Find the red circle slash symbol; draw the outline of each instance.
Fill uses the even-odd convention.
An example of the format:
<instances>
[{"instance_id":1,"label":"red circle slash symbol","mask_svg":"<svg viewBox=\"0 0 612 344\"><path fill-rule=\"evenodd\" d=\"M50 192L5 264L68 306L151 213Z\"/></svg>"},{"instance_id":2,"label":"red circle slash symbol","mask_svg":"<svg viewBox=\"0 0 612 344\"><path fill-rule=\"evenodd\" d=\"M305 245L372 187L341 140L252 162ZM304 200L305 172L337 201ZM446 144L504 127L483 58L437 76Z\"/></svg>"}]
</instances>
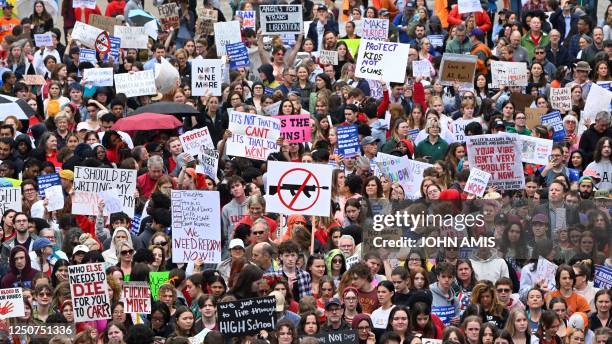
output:
<instances>
[{"instance_id":1,"label":"red circle slash symbol","mask_svg":"<svg viewBox=\"0 0 612 344\"><path fill-rule=\"evenodd\" d=\"M318 180L312 172L302 168L294 168L284 173L279 179L277 186L279 200L284 206L293 211L304 211L313 207L319 198L321 188ZM301 180L303 177L303 182L300 184L283 183L283 181L291 174L292 179L297 180ZM289 201L284 199L282 190L289 190L292 197L291 197ZM296 204L301 195L302 197L299 204L303 204L298 207ZM300 176L300 178L295 177L296 171ZM312 180L314 181L314 185L307 183ZM302 177L300 172L304 172L305 176ZM316 193L313 195L309 194L312 192ZM310 202L305 202L306 199Z\"/></svg>"}]
</instances>

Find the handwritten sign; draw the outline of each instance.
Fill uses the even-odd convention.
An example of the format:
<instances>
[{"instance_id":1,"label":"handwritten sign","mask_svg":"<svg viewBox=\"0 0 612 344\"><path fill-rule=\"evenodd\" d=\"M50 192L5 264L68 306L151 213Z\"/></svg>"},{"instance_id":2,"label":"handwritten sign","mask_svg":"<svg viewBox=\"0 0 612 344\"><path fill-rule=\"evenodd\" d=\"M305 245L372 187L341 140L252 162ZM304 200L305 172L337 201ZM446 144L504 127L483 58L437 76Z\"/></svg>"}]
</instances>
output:
<instances>
[{"instance_id":1,"label":"handwritten sign","mask_svg":"<svg viewBox=\"0 0 612 344\"><path fill-rule=\"evenodd\" d=\"M232 21L228 22L215 22L214 25L215 43L217 50L217 56L222 56L227 54L226 49L226 44L241 42L241 38L240 23L237 21Z\"/></svg>"},{"instance_id":2,"label":"handwritten sign","mask_svg":"<svg viewBox=\"0 0 612 344\"><path fill-rule=\"evenodd\" d=\"M192 94L195 96L203 96L208 95L217 96L221 96L222 62L220 59L207 59L197 58L191 61L192 89Z\"/></svg>"},{"instance_id":3,"label":"handwritten sign","mask_svg":"<svg viewBox=\"0 0 612 344\"><path fill-rule=\"evenodd\" d=\"M54 185L47 188L45 193L46 193L47 204L46 207L49 212L58 210L63 209L64 205L64 197L63 190L61 185Z\"/></svg>"},{"instance_id":4,"label":"handwritten sign","mask_svg":"<svg viewBox=\"0 0 612 344\"><path fill-rule=\"evenodd\" d=\"M128 314L151 314L151 291L147 282L128 282L122 284L122 293L121 297L124 304L124 312Z\"/></svg>"},{"instance_id":5,"label":"handwritten sign","mask_svg":"<svg viewBox=\"0 0 612 344\"><path fill-rule=\"evenodd\" d=\"M479 0L458 0L457 2L458 6L458 10L459 14L469 13L476 12L482 12L483 8Z\"/></svg>"},{"instance_id":6,"label":"handwritten sign","mask_svg":"<svg viewBox=\"0 0 612 344\"><path fill-rule=\"evenodd\" d=\"M96 1L94 0L73 0L73 8L82 8L95 9L96 7Z\"/></svg>"},{"instance_id":7,"label":"handwritten sign","mask_svg":"<svg viewBox=\"0 0 612 344\"><path fill-rule=\"evenodd\" d=\"M171 198L172 208L172 229L173 233L172 244L172 263L185 263L200 259L205 263L221 263L221 225L220 200L218 191L172 190Z\"/></svg>"},{"instance_id":8,"label":"handwritten sign","mask_svg":"<svg viewBox=\"0 0 612 344\"><path fill-rule=\"evenodd\" d=\"M498 88L502 85L509 86L527 86L528 76L527 64L523 62L491 61L492 88Z\"/></svg>"},{"instance_id":9,"label":"handwritten sign","mask_svg":"<svg viewBox=\"0 0 612 344\"><path fill-rule=\"evenodd\" d=\"M320 50L319 53L319 63L324 65L329 64L334 65L338 65L338 53L337 51L329 50Z\"/></svg>"},{"instance_id":10,"label":"handwritten sign","mask_svg":"<svg viewBox=\"0 0 612 344\"><path fill-rule=\"evenodd\" d=\"M531 129L533 129L536 125L540 125L541 121L541 117L547 112L547 109L541 108L537 108L525 107L524 110L526 117L526 126ZM516 108L520 109L518 106Z\"/></svg>"},{"instance_id":11,"label":"handwritten sign","mask_svg":"<svg viewBox=\"0 0 612 344\"><path fill-rule=\"evenodd\" d=\"M229 129L233 135L226 143L226 153L229 155L239 156L259 160L266 160L269 154L279 151L276 141L280 136L281 126L280 119L233 111L230 116Z\"/></svg>"},{"instance_id":12,"label":"handwritten sign","mask_svg":"<svg viewBox=\"0 0 612 344\"><path fill-rule=\"evenodd\" d=\"M389 176L392 182L397 182L403 187L406 199L417 199L422 197L419 187L424 177L424 170L434 165L410 159L406 156L402 156L398 162L395 159L389 160L388 171Z\"/></svg>"},{"instance_id":13,"label":"handwritten sign","mask_svg":"<svg viewBox=\"0 0 612 344\"><path fill-rule=\"evenodd\" d=\"M562 88L550 88L550 100L552 108L564 111L571 109L572 105L571 96L571 89L566 87Z\"/></svg>"},{"instance_id":14,"label":"handwritten sign","mask_svg":"<svg viewBox=\"0 0 612 344\"><path fill-rule=\"evenodd\" d=\"M256 12L254 11L236 11L236 16L242 18L242 27L245 28L250 28L254 30L255 30L256 26Z\"/></svg>"},{"instance_id":15,"label":"handwritten sign","mask_svg":"<svg viewBox=\"0 0 612 344\"><path fill-rule=\"evenodd\" d=\"M477 168L469 168L470 174L465 186L464 190L469 193L473 194L477 196L482 197L487 187L488 182L491 178L491 174L487 172L481 170Z\"/></svg>"},{"instance_id":16,"label":"handwritten sign","mask_svg":"<svg viewBox=\"0 0 612 344\"><path fill-rule=\"evenodd\" d=\"M70 37L74 40L80 42L84 45L90 48L95 48L95 42L100 33L104 31L94 26L92 26L79 21L76 21Z\"/></svg>"},{"instance_id":17,"label":"handwritten sign","mask_svg":"<svg viewBox=\"0 0 612 344\"><path fill-rule=\"evenodd\" d=\"M541 118L541 124L553 130L553 142L562 142L566 135L566 133L561 116L559 111L555 111L544 115Z\"/></svg>"},{"instance_id":18,"label":"handwritten sign","mask_svg":"<svg viewBox=\"0 0 612 344\"><path fill-rule=\"evenodd\" d=\"M309 142L311 138L310 123L310 117L307 113L302 115L294 115L278 116L275 118L280 119L281 123L281 137L286 140L290 143L294 143Z\"/></svg>"},{"instance_id":19,"label":"handwritten sign","mask_svg":"<svg viewBox=\"0 0 612 344\"><path fill-rule=\"evenodd\" d=\"M135 202L134 196L136 189L136 170L120 169L96 168L91 167L77 166L74 172L75 176L74 181L74 194L72 197L72 213L83 215L97 215L98 211L98 204L100 199L99 192L111 189L116 189L122 201L123 205L123 211L129 216L133 218Z\"/></svg>"},{"instance_id":20,"label":"handwritten sign","mask_svg":"<svg viewBox=\"0 0 612 344\"><path fill-rule=\"evenodd\" d=\"M352 125L350 126L341 126L337 127L338 153L346 158L355 156L360 153L360 147L359 143L358 130L356 125Z\"/></svg>"},{"instance_id":21,"label":"handwritten sign","mask_svg":"<svg viewBox=\"0 0 612 344\"><path fill-rule=\"evenodd\" d=\"M453 133L454 137L457 142L465 142L465 127L470 123L474 122L478 122L478 119L474 118L470 119L466 119L460 118L455 120L450 123L450 128Z\"/></svg>"},{"instance_id":22,"label":"handwritten sign","mask_svg":"<svg viewBox=\"0 0 612 344\"><path fill-rule=\"evenodd\" d=\"M535 273L535 281L542 280L547 281L549 290L554 290L555 284L554 278L550 277L555 275L557 269L557 265L549 261L545 257L539 256L537 263L537 269Z\"/></svg>"},{"instance_id":23,"label":"handwritten sign","mask_svg":"<svg viewBox=\"0 0 612 344\"><path fill-rule=\"evenodd\" d=\"M12 318L21 317L25 316L25 312L24 301L23 297L22 288L8 288L4 289L0 289L0 306L4 311L0 315L0 319L7 319Z\"/></svg>"},{"instance_id":24,"label":"handwritten sign","mask_svg":"<svg viewBox=\"0 0 612 344\"><path fill-rule=\"evenodd\" d=\"M43 76L41 75L23 75L25 85L36 86L44 85L45 84L45 80Z\"/></svg>"},{"instance_id":25,"label":"handwritten sign","mask_svg":"<svg viewBox=\"0 0 612 344\"><path fill-rule=\"evenodd\" d=\"M440 69L440 80L443 85L452 86L457 80L461 86L473 87L473 81L476 68L477 56L473 55L452 54L447 53L443 54Z\"/></svg>"},{"instance_id":26,"label":"handwritten sign","mask_svg":"<svg viewBox=\"0 0 612 344\"><path fill-rule=\"evenodd\" d=\"M205 146L210 148L214 148L214 144L211 137L207 126L199 129L194 129L183 134L179 136L184 152L188 153L192 156L197 156L200 152L200 147Z\"/></svg>"},{"instance_id":27,"label":"handwritten sign","mask_svg":"<svg viewBox=\"0 0 612 344\"><path fill-rule=\"evenodd\" d=\"M114 26L120 26L123 24L120 18L111 17L95 14L89 14L89 25L90 25L103 30L107 32L111 35L114 35Z\"/></svg>"},{"instance_id":28,"label":"handwritten sign","mask_svg":"<svg viewBox=\"0 0 612 344\"><path fill-rule=\"evenodd\" d=\"M408 55L409 45L396 43L375 41L361 40L359 47L356 75L358 77L373 80L383 80L386 82L395 82L404 83L408 58L397 58Z\"/></svg>"},{"instance_id":29,"label":"handwritten sign","mask_svg":"<svg viewBox=\"0 0 612 344\"><path fill-rule=\"evenodd\" d=\"M196 8L198 17L197 22L198 29L202 31L202 35L210 35L214 33L214 24L218 19L218 11L215 9L206 9L202 4Z\"/></svg>"},{"instance_id":30,"label":"handwritten sign","mask_svg":"<svg viewBox=\"0 0 612 344\"><path fill-rule=\"evenodd\" d=\"M151 291L151 295L153 299L154 300L158 300L158 294L159 288L162 284L166 283L169 279L169 273L168 271L165 271L161 272L150 272L149 275L149 284Z\"/></svg>"},{"instance_id":31,"label":"handwritten sign","mask_svg":"<svg viewBox=\"0 0 612 344\"><path fill-rule=\"evenodd\" d=\"M232 43L227 45L226 48L227 53L230 59L230 69L234 69L242 67L248 67L250 64L249 56L248 55L248 50L243 42L239 42L237 43Z\"/></svg>"},{"instance_id":32,"label":"handwritten sign","mask_svg":"<svg viewBox=\"0 0 612 344\"><path fill-rule=\"evenodd\" d=\"M52 34L50 33L45 33L43 34L34 34L35 44L38 47L49 47L53 45L52 40Z\"/></svg>"},{"instance_id":33,"label":"handwritten sign","mask_svg":"<svg viewBox=\"0 0 612 344\"><path fill-rule=\"evenodd\" d=\"M114 36L120 38L121 42L121 48L127 49L131 48L138 49L146 49L148 42L148 35L145 27L136 27L118 26L116 25L114 29Z\"/></svg>"},{"instance_id":34,"label":"handwritten sign","mask_svg":"<svg viewBox=\"0 0 612 344\"><path fill-rule=\"evenodd\" d=\"M0 190L0 209L2 214L4 214L6 210L12 209L18 212L22 212L22 193L20 187L2 187Z\"/></svg>"},{"instance_id":35,"label":"handwritten sign","mask_svg":"<svg viewBox=\"0 0 612 344\"><path fill-rule=\"evenodd\" d=\"M168 30L172 28L177 29L179 28L179 8L177 3L172 2L158 6L158 9L162 26L163 29Z\"/></svg>"},{"instance_id":36,"label":"handwritten sign","mask_svg":"<svg viewBox=\"0 0 612 344\"><path fill-rule=\"evenodd\" d=\"M106 68L91 68L83 70L83 78L85 82L94 86L98 87L109 86L113 86L113 69L111 66Z\"/></svg>"},{"instance_id":37,"label":"handwritten sign","mask_svg":"<svg viewBox=\"0 0 612 344\"><path fill-rule=\"evenodd\" d=\"M426 78L431 77L431 63L427 60L415 60L417 61L412 61L412 71L413 77L424 77Z\"/></svg>"},{"instance_id":38,"label":"handwritten sign","mask_svg":"<svg viewBox=\"0 0 612 344\"><path fill-rule=\"evenodd\" d=\"M320 333L315 335L315 338L318 340L319 344L352 344L360 342L358 338L355 330L345 330L343 331L337 331Z\"/></svg>"},{"instance_id":39,"label":"handwritten sign","mask_svg":"<svg viewBox=\"0 0 612 344\"><path fill-rule=\"evenodd\" d=\"M262 330L270 331L274 329L276 321L276 299L273 295L268 297L254 298L228 302L222 302L217 305L217 310L219 325L219 332L230 337L238 337L258 333Z\"/></svg>"},{"instance_id":40,"label":"handwritten sign","mask_svg":"<svg viewBox=\"0 0 612 344\"><path fill-rule=\"evenodd\" d=\"M218 178L217 171L218 173L219 153L216 149L202 145L200 147L200 151L198 155L199 164L196 167L196 173L204 174L216 181Z\"/></svg>"},{"instance_id":41,"label":"handwritten sign","mask_svg":"<svg viewBox=\"0 0 612 344\"><path fill-rule=\"evenodd\" d=\"M544 139L525 135L520 135L521 144L522 162L535 164L542 165L546 165L551 154L553 145L553 140Z\"/></svg>"},{"instance_id":42,"label":"handwritten sign","mask_svg":"<svg viewBox=\"0 0 612 344\"><path fill-rule=\"evenodd\" d=\"M155 84L154 70L147 70L131 73L114 74L115 87L117 94L124 93L128 97L133 97L156 94L157 90Z\"/></svg>"},{"instance_id":43,"label":"handwritten sign","mask_svg":"<svg viewBox=\"0 0 612 344\"><path fill-rule=\"evenodd\" d=\"M362 33L361 37L365 40L371 40L386 41L388 37L389 25L389 19L363 18L362 23Z\"/></svg>"},{"instance_id":44,"label":"handwritten sign","mask_svg":"<svg viewBox=\"0 0 612 344\"><path fill-rule=\"evenodd\" d=\"M93 263L89 264L73 265L68 266L70 287L74 314L74 322L80 322L107 319L111 318L110 299L108 293L107 277L105 272L103 263Z\"/></svg>"},{"instance_id":45,"label":"handwritten sign","mask_svg":"<svg viewBox=\"0 0 612 344\"><path fill-rule=\"evenodd\" d=\"M520 139L518 134L499 133L497 134L479 135L466 137L466 142L469 164L471 168L475 167L491 174L491 183L499 190L508 190L523 189L525 184L524 179L522 163L519 154L521 147Z\"/></svg>"},{"instance_id":46,"label":"handwritten sign","mask_svg":"<svg viewBox=\"0 0 612 344\"><path fill-rule=\"evenodd\" d=\"M264 35L267 34L301 34L303 30L302 4L298 5L259 5L260 15L260 25Z\"/></svg>"}]
</instances>

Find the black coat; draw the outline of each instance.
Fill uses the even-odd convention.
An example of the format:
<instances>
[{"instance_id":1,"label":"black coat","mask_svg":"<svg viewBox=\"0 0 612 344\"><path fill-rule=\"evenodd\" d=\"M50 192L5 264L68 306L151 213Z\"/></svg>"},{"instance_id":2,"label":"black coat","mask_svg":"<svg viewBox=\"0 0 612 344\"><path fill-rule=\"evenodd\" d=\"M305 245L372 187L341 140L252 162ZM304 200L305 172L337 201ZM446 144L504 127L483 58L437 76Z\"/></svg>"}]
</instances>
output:
<instances>
[{"instance_id":1,"label":"black coat","mask_svg":"<svg viewBox=\"0 0 612 344\"><path fill-rule=\"evenodd\" d=\"M318 51L318 40L317 27L318 19L311 22L308 30L307 37L313 40L314 48L315 51ZM333 20L333 18L329 18L327 22L324 26L324 33L328 31L333 31L337 35L339 34L338 23Z\"/></svg>"}]
</instances>

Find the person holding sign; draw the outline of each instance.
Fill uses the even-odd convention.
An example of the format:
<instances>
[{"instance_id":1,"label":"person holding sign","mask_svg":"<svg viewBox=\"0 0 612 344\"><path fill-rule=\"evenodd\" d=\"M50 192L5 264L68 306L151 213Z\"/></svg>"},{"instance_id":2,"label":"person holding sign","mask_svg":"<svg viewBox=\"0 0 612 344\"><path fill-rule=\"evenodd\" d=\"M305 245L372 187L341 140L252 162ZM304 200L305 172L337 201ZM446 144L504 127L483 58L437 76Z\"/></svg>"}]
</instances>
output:
<instances>
[{"instance_id":1,"label":"person holding sign","mask_svg":"<svg viewBox=\"0 0 612 344\"><path fill-rule=\"evenodd\" d=\"M307 32L307 38L311 39L313 43L314 47L313 51L323 50L324 41L323 38L326 32L333 32L336 36L339 34L338 23L334 21L333 17L330 18L330 14L326 5L320 4L317 9L316 14L317 18L311 22Z\"/></svg>"}]
</instances>

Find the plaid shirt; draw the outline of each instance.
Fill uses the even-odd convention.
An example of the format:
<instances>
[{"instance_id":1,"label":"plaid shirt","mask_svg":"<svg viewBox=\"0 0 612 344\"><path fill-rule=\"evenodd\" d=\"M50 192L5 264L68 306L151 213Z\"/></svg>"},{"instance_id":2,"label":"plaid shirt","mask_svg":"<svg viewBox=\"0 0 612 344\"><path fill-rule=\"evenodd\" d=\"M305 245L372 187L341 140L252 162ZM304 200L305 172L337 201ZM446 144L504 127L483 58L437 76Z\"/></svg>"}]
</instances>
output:
<instances>
[{"instance_id":1,"label":"plaid shirt","mask_svg":"<svg viewBox=\"0 0 612 344\"><path fill-rule=\"evenodd\" d=\"M298 284L299 298L296 298L296 302L300 299L305 296L312 296L311 278L310 274L307 272L296 267L296 281ZM280 276L288 280L288 278L283 271L283 267L279 267L275 274L275 275Z\"/></svg>"},{"instance_id":2,"label":"plaid shirt","mask_svg":"<svg viewBox=\"0 0 612 344\"><path fill-rule=\"evenodd\" d=\"M529 11L535 11L537 10L546 11L546 5L544 1L540 0L539 4L535 4L530 0L523 6L522 11L524 13L528 12Z\"/></svg>"}]
</instances>

